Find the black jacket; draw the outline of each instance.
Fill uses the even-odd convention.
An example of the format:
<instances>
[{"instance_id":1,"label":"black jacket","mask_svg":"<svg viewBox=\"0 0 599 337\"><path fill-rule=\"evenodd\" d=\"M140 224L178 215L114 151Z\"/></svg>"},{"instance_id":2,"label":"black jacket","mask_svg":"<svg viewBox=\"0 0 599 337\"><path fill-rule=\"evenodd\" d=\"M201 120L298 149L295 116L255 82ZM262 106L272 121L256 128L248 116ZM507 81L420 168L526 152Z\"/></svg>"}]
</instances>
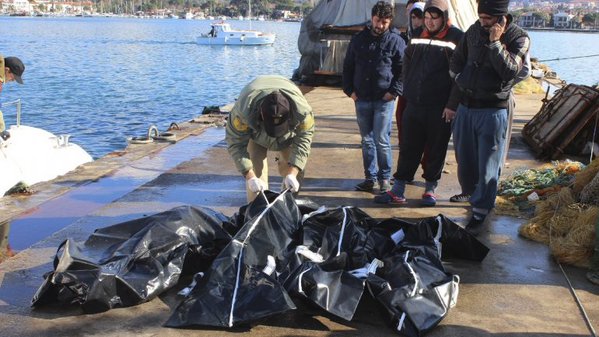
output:
<instances>
[{"instance_id":1,"label":"black jacket","mask_svg":"<svg viewBox=\"0 0 599 337\"><path fill-rule=\"evenodd\" d=\"M529 38L525 31L513 23L509 24L498 42L490 43L488 34L477 20L466 32L455 52L450 66L450 70L462 94L461 102L469 107L480 108L506 107L510 91L514 84L515 79L522 68L525 56L529 47Z\"/></svg>"},{"instance_id":2,"label":"black jacket","mask_svg":"<svg viewBox=\"0 0 599 337\"><path fill-rule=\"evenodd\" d=\"M401 70L401 61L405 47L405 43L396 29L387 30L382 36L373 36L370 31L370 27L366 27L363 31L354 36L350 42L344 61L343 72L343 92L350 97L354 91L360 100L379 100L388 92L397 96L402 95Z\"/></svg>"},{"instance_id":3,"label":"black jacket","mask_svg":"<svg viewBox=\"0 0 599 337\"><path fill-rule=\"evenodd\" d=\"M459 99L459 96L454 98L452 102L448 103L451 90L453 85L453 81L449 74L449 66L454 50L464 34L460 29L452 26L442 38L434 37L413 37L406 49L403 61L403 79L404 87L403 96L411 103L419 105L446 106L452 110L456 110Z\"/></svg>"}]
</instances>

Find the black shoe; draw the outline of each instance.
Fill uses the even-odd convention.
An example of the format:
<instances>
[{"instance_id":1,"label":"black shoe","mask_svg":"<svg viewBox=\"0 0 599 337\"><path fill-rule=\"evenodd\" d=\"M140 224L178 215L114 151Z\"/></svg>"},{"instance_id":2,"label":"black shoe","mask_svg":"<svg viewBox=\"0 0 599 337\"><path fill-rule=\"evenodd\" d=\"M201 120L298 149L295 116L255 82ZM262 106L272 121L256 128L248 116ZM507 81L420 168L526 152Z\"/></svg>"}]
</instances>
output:
<instances>
[{"instance_id":1,"label":"black shoe","mask_svg":"<svg viewBox=\"0 0 599 337\"><path fill-rule=\"evenodd\" d=\"M471 196L469 194L461 193L450 197L449 201L452 202L468 202Z\"/></svg>"},{"instance_id":2,"label":"black shoe","mask_svg":"<svg viewBox=\"0 0 599 337\"><path fill-rule=\"evenodd\" d=\"M358 191L372 192L375 184L375 181L368 179L367 179L362 182L356 185L355 188Z\"/></svg>"},{"instance_id":3,"label":"black shoe","mask_svg":"<svg viewBox=\"0 0 599 337\"><path fill-rule=\"evenodd\" d=\"M468 223L465 228L466 230L475 236L479 235L483 230L484 228L484 224L486 216L482 214L474 213L473 213Z\"/></svg>"}]
</instances>

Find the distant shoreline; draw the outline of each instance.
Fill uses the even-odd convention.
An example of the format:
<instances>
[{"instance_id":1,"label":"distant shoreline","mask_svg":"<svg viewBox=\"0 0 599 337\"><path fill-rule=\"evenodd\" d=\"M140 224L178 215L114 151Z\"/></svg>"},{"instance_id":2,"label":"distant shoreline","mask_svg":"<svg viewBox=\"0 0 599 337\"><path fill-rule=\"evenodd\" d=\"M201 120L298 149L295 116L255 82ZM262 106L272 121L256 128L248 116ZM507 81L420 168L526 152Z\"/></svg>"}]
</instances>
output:
<instances>
[{"instance_id":1,"label":"distant shoreline","mask_svg":"<svg viewBox=\"0 0 599 337\"><path fill-rule=\"evenodd\" d=\"M524 29L528 31L539 31L560 32L566 32L585 33L599 33L599 29L582 29L562 28L549 28L529 27L521 27Z\"/></svg>"}]
</instances>

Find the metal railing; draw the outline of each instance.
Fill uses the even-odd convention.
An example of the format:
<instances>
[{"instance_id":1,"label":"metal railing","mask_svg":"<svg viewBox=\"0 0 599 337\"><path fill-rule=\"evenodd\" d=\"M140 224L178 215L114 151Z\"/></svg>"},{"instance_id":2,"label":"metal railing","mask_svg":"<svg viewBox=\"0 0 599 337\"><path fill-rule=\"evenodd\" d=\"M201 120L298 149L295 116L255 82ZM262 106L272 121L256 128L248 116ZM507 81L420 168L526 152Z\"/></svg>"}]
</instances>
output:
<instances>
[{"instance_id":1,"label":"metal railing","mask_svg":"<svg viewBox=\"0 0 599 337\"><path fill-rule=\"evenodd\" d=\"M16 125L19 126L20 126L21 114L21 99L17 99L17 100L9 102L5 102L0 104L0 108L3 108L9 106L16 106L17 113L16 118Z\"/></svg>"}]
</instances>

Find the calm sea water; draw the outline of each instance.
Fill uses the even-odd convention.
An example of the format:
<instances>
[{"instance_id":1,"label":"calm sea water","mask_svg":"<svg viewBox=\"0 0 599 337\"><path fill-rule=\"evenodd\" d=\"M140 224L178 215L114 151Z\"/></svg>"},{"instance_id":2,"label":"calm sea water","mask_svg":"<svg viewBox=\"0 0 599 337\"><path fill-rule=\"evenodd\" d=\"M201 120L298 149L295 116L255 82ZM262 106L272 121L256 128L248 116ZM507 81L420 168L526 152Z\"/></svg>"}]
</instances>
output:
<instances>
[{"instance_id":1,"label":"calm sea water","mask_svg":"<svg viewBox=\"0 0 599 337\"><path fill-rule=\"evenodd\" d=\"M209 31L210 21L190 20L152 20L109 18L26 18L0 17L0 53L19 56L26 64L25 85L6 85L0 99L6 101L21 98L23 102L22 123L43 128L57 134L68 133L95 158L125 147L127 136L143 136L152 123L163 131L173 122L186 121L200 114L204 106L225 104L234 101L242 87L257 75L274 74L290 77L299 63L300 56L297 46L300 23L252 22L252 29L277 33L277 40L273 46L249 47L198 46L194 41L200 33ZM543 32L530 32L533 41L532 55L542 60L599 53L598 35L590 34ZM599 82L598 58L546 62L564 79L579 84L594 84ZM14 111L7 108L4 112L8 124L14 124ZM248 21L230 21L235 28L249 28Z\"/></svg>"},{"instance_id":2,"label":"calm sea water","mask_svg":"<svg viewBox=\"0 0 599 337\"><path fill-rule=\"evenodd\" d=\"M538 58L540 61L549 60L554 60L543 62L557 73L559 77L569 83L589 85L595 85L599 84L599 56L570 59L566 58L594 55L599 55L599 34L594 33L552 32L535 32L528 32L531 39L531 56Z\"/></svg>"},{"instance_id":3,"label":"calm sea water","mask_svg":"<svg viewBox=\"0 0 599 337\"><path fill-rule=\"evenodd\" d=\"M242 87L257 75L274 74L290 77L299 63L297 44L300 23L251 22L252 29L276 33L278 38L273 46L238 47L230 46L199 46L194 41L199 34L209 31L210 22L201 20L153 20L113 18L24 18L0 17L0 54L18 56L26 63L25 85L10 84L4 87L1 98L4 102L17 98L22 98L22 123L46 129L54 133L68 133L95 158L125 147L127 136L144 136L149 126L154 123L162 132L173 122L186 121L200 114L204 106L223 105L234 101ZM14 124L14 109L5 108L4 112L7 125ZM245 21L231 21L234 28L247 29L251 23Z\"/></svg>"}]
</instances>

